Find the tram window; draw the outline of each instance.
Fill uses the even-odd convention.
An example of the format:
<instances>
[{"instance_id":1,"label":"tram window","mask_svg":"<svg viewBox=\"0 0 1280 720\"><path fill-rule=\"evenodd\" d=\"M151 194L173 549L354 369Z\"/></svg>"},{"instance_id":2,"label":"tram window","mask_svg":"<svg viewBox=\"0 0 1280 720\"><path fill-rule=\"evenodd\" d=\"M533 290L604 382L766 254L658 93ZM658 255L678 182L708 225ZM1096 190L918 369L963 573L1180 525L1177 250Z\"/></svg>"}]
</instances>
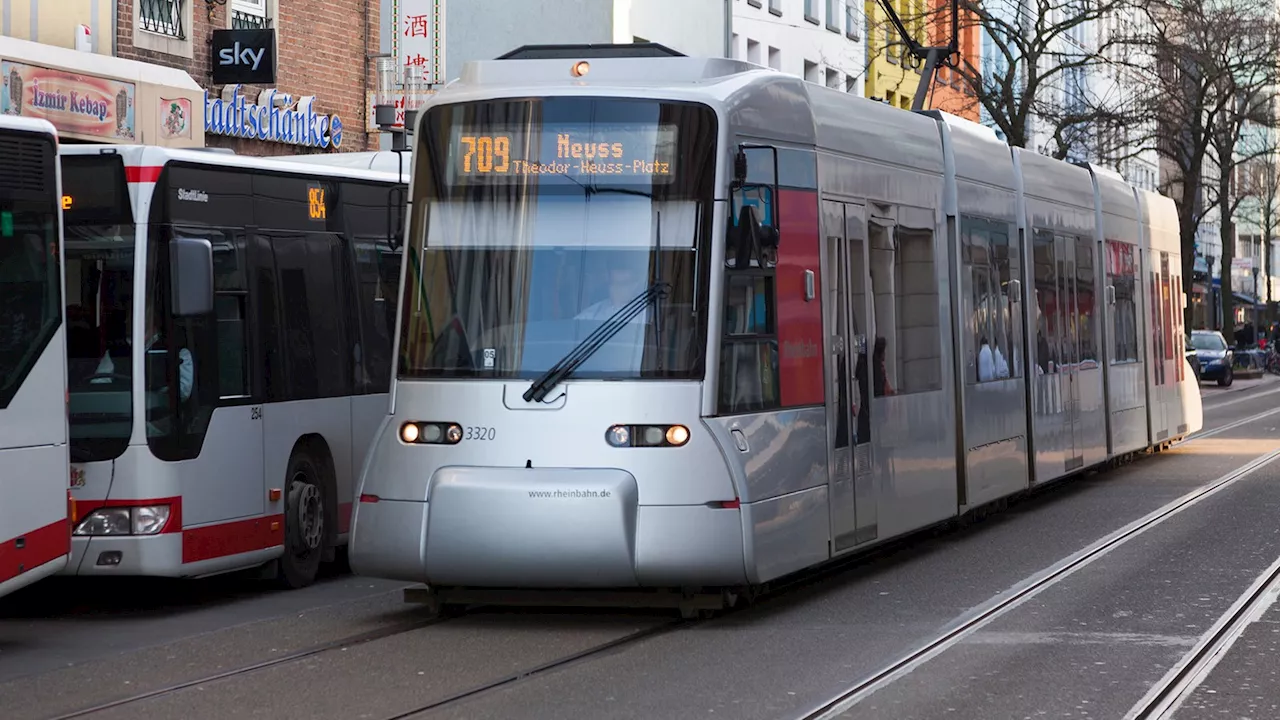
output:
<instances>
[{"instance_id":1,"label":"tram window","mask_svg":"<svg viewBox=\"0 0 1280 720\"><path fill-rule=\"evenodd\" d=\"M1111 332L1113 337L1112 364L1137 362L1137 316L1136 289L1138 281L1134 246L1110 239L1106 243L1107 253L1107 281L1114 289L1114 301Z\"/></svg>"},{"instance_id":2,"label":"tram window","mask_svg":"<svg viewBox=\"0 0 1280 720\"><path fill-rule=\"evenodd\" d=\"M972 369L967 375L967 383L985 382L1021 376L1018 359L1020 334L1013 320L1015 298L1009 297L1010 280L1018 270L1017 252L1011 254L1007 225L968 216L961 216L964 263L968 272L964 280L968 285L966 295L972 333L967 349L967 362Z\"/></svg>"},{"instance_id":3,"label":"tram window","mask_svg":"<svg viewBox=\"0 0 1280 720\"><path fill-rule=\"evenodd\" d=\"M774 305L773 278L768 276L730 275L728 279L728 294L724 330L727 335L749 335L770 334L774 332Z\"/></svg>"},{"instance_id":4,"label":"tram window","mask_svg":"<svg viewBox=\"0 0 1280 720\"><path fill-rule=\"evenodd\" d=\"M720 411L725 414L756 412L777 408L780 404L777 341L771 339L726 342L721 352L719 394Z\"/></svg>"},{"instance_id":5,"label":"tram window","mask_svg":"<svg viewBox=\"0 0 1280 720\"><path fill-rule=\"evenodd\" d=\"M897 226L873 219L869 222L870 265L876 337L873 347L873 370L884 369L873 375L874 395L906 394L938 390L941 386L941 352L938 321L938 283L935 275L933 229L923 227L925 213L921 212L919 220Z\"/></svg>"},{"instance_id":6,"label":"tram window","mask_svg":"<svg viewBox=\"0 0 1280 720\"><path fill-rule=\"evenodd\" d=\"M1053 248L1054 236L1052 232L1044 230L1034 230L1033 257L1036 306L1036 361L1040 372L1044 374L1056 373L1060 364L1058 335L1062 332L1059 296L1057 291L1058 281Z\"/></svg>"},{"instance_id":7,"label":"tram window","mask_svg":"<svg viewBox=\"0 0 1280 720\"><path fill-rule=\"evenodd\" d=\"M1076 244L1076 288L1079 348L1078 362L1094 364L1097 360L1097 349L1095 345L1096 330L1094 326L1095 312L1095 300L1094 285L1095 281L1094 248L1092 240L1078 237L1074 239Z\"/></svg>"}]
</instances>

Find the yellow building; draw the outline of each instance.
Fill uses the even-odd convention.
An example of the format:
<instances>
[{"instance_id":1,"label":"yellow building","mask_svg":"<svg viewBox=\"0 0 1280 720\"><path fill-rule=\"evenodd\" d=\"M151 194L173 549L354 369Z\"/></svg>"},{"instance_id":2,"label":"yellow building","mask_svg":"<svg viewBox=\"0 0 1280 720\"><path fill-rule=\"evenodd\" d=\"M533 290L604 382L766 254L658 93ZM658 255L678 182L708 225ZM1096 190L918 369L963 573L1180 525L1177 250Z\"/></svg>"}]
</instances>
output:
<instances>
[{"instance_id":1,"label":"yellow building","mask_svg":"<svg viewBox=\"0 0 1280 720\"><path fill-rule=\"evenodd\" d=\"M111 0L0 0L0 35L65 48L84 48L101 55L113 55L116 29L115 3Z\"/></svg>"},{"instance_id":2,"label":"yellow building","mask_svg":"<svg viewBox=\"0 0 1280 720\"><path fill-rule=\"evenodd\" d=\"M864 4L867 23L866 44L868 61L864 86L867 98L887 101L894 106L910 110L920 79L921 62L909 54L896 29L877 1L871 0ZM931 3L926 0L891 0L891 5L918 44L929 45L930 39L926 29L929 25Z\"/></svg>"}]
</instances>

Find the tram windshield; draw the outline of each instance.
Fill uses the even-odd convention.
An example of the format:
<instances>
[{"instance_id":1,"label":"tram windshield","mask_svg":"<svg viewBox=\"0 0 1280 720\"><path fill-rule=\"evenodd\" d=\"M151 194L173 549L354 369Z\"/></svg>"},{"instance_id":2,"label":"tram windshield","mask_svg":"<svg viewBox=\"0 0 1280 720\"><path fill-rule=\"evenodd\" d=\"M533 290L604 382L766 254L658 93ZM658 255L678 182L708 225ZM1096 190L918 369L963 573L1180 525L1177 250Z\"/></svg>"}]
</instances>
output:
<instances>
[{"instance_id":1,"label":"tram windshield","mask_svg":"<svg viewBox=\"0 0 1280 720\"><path fill-rule=\"evenodd\" d=\"M631 300L657 284L665 291L573 371L579 378L695 378L702 374L706 287L716 154L716 118L711 108L698 104L616 98L559 97L452 104L432 108L427 115L414 175L414 209L402 310L399 376L535 378L554 365Z\"/></svg>"}]
</instances>

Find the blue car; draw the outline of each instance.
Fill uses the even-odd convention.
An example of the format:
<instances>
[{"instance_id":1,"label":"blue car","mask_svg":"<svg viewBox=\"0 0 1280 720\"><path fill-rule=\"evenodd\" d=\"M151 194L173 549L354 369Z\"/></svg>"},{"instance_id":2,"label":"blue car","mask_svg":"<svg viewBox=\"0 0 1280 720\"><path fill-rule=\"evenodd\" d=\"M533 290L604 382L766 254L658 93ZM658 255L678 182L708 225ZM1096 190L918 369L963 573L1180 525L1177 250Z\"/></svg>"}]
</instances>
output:
<instances>
[{"instance_id":1,"label":"blue car","mask_svg":"<svg viewBox=\"0 0 1280 720\"><path fill-rule=\"evenodd\" d=\"M1201 367L1200 380L1216 380L1219 386L1226 387L1231 385L1233 381L1234 347L1229 345L1220 332L1205 330L1193 330L1190 336L1190 345L1194 350Z\"/></svg>"}]
</instances>

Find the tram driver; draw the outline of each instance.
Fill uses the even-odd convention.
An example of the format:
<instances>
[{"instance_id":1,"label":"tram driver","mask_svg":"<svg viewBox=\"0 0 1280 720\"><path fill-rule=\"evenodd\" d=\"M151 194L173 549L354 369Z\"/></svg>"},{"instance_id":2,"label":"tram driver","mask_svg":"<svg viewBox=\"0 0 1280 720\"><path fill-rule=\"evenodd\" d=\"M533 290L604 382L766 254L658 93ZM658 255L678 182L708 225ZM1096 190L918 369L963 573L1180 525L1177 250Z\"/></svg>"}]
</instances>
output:
<instances>
[{"instance_id":1,"label":"tram driver","mask_svg":"<svg viewBox=\"0 0 1280 720\"><path fill-rule=\"evenodd\" d=\"M577 314L575 319L604 321L637 298L644 289L644 276L631 264L627 263L624 258L619 258L608 267L608 283L607 294L605 298L587 307ZM633 322L643 322L646 314L642 312Z\"/></svg>"}]
</instances>

